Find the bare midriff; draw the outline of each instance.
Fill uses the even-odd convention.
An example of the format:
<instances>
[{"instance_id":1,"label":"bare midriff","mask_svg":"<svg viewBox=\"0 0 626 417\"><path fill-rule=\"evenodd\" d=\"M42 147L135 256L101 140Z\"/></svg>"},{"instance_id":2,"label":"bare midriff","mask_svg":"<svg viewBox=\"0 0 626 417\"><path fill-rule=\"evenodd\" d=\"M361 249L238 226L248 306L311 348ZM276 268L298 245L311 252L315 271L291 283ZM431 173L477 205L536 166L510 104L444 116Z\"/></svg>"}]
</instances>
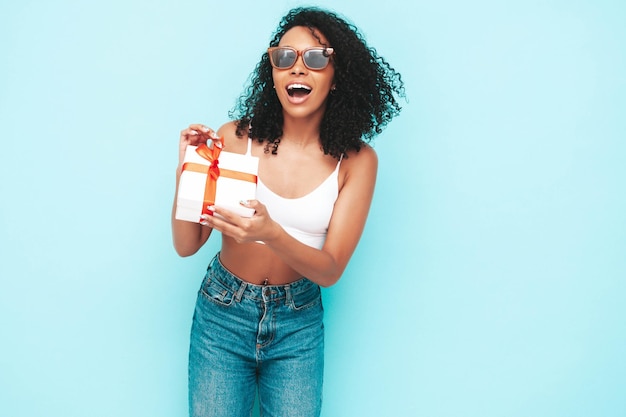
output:
<instances>
[{"instance_id":1,"label":"bare midriff","mask_svg":"<svg viewBox=\"0 0 626 417\"><path fill-rule=\"evenodd\" d=\"M248 243L240 244L230 237L222 236L222 246L220 254L220 260L223 266L239 278L247 282L258 285L284 285L298 280L303 277L286 264L266 246L260 243Z\"/></svg>"}]
</instances>

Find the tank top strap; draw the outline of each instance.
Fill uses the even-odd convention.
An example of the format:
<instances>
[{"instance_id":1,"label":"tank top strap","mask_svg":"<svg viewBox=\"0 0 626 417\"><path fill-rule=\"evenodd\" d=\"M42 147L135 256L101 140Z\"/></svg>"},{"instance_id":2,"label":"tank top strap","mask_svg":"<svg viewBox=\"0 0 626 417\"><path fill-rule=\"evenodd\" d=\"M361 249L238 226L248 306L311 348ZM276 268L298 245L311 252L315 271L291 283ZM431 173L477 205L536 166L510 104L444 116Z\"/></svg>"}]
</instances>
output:
<instances>
[{"instance_id":1,"label":"tank top strap","mask_svg":"<svg viewBox=\"0 0 626 417\"><path fill-rule=\"evenodd\" d=\"M247 150L245 155L247 156L251 156L252 140L249 136L248 138L248 143Z\"/></svg>"},{"instance_id":2,"label":"tank top strap","mask_svg":"<svg viewBox=\"0 0 626 417\"><path fill-rule=\"evenodd\" d=\"M342 161L344 154L342 153L337 164L335 169L335 173L339 171L340 165Z\"/></svg>"}]
</instances>

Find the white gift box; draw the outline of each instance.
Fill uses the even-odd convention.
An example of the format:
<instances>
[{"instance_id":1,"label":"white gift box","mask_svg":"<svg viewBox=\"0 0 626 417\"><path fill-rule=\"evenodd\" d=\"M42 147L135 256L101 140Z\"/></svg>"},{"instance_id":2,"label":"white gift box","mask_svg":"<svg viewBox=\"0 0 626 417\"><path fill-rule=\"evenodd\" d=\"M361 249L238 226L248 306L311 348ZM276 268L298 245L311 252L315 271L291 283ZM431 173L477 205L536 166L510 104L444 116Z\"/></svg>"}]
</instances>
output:
<instances>
[{"instance_id":1,"label":"white gift box","mask_svg":"<svg viewBox=\"0 0 626 417\"><path fill-rule=\"evenodd\" d=\"M207 194L207 186L212 186L206 182L215 182L214 205L227 209L241 216L250 217L254 214L254 209L244 207L239 203L243 200L251 200L256 198L256 183L259 159L248 154L239 154L221 151L217 157L217 166L221 173L215 181L209 174L210 160L206 159L197 152L198 147L189 145L186 149L183 166L183 170L180 176L177 196L176 219L199 223L202 212L208 213L205 199L212 200L211 196Z\"/></svg>"}]
</instances>

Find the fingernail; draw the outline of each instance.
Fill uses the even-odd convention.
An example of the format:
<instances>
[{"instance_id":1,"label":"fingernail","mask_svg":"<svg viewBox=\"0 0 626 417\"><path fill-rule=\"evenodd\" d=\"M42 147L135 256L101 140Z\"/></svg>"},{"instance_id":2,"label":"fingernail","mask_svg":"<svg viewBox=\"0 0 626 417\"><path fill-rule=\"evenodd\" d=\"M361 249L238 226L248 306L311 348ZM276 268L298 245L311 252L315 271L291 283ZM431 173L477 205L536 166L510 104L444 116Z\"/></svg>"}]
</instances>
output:
<instances>
[{"instance_id":1,"label":"fingernail","mask_svg":"<svg viewBox=\"0 0 626 417\"><path fill-rule=\"evenodd\" d=\"M207 206L208 210L212 212L215 211L215 206L213 205L209 205L211 206Z\"/></svg>"},{"instance_id":2,"label":"fingernail","mask_svg":"<svg viewBox=\"0 0 626 417\"><path fill-rule=\"evenodd\" d=\"M242 200L241 199L240 204L244 206L249 206L250 202L249 200Z\"/></svg>"}]
</instances>

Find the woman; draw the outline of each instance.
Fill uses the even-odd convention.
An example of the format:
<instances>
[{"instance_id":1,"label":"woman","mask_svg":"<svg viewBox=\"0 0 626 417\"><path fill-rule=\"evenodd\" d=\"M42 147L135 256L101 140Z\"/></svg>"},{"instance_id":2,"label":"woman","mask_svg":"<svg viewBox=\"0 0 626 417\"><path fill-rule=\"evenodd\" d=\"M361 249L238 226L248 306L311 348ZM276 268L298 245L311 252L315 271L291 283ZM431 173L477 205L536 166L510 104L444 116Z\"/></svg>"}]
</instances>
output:
<instances>
[{"instance_id":1,"label":"woman","mask_svg":"<svg viewBox=\"0 0 626 417\"><path fill-rule=\"evenodd\" d=\"M251 84L241 98L232 116L236 120L223 126L217 132L199 123L181 131L178 182L185 148L223 137L226 150L238 153L250 152L260 158L256 199L240 203L255 210L252 218L240 217L220 207L209 208L222 217L203 215L200 224L172 219L174 247L179 255L188 256L198 252L214 229L222 233L222 248L212 261L200 289L192 326L189 365L190 415L195 416L250 416L257 391L263 416L319 416L321 407L323 360L323 313L319 287L333 285L340 278L361 236L373 194L377 168L377 155L367 143L401 110L393 95L403 95L403 84L399 74L366 45L356 28L334 14L317 8L297 8L284 17L252 77Z\"/></svg>"}]
</instances>

